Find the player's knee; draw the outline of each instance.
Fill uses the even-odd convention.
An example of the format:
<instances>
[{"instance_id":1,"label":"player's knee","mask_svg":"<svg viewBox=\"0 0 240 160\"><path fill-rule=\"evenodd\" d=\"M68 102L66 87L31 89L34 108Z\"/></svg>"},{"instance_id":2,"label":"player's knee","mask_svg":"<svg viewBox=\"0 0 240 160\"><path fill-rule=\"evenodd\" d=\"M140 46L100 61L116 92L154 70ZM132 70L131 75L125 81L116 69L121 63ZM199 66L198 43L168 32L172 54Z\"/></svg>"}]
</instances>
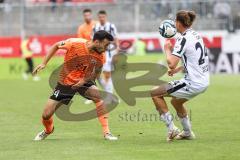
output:
<instances>
[{"instance_id":1,"label":"player's knee","mask_svg":"<svg viewBox=\"0 0 240 160\"><path fill-rule=\"evenodd\" d=\"M153 87L150 92L151 97L153 98L157 96L156 94L156 90L159 88L156 86L157 87Z\"/></svg>"},{"instance_id":2,"label":"player's knee","mask_svg":"<svg viewBox=\"0 0 240 160\"><path fill-rule=\"evenodd\" d=\"M47 108L45 109L44 110L42 114L42 118L46 120L50 119L53 114L51 110Z\"/></svg>"},{"instance_id":3,"label":"player's knee","mask_svg":"<svg viewBox=\"0 0 240 160\"><path fill-rule=\"evenodd\" d=\"M111 72L104 72L104 78L106 79L110 79L111 77Z\"/></svg>"},{"instance_id":4,"label":"player's knee","mask_svg":"<svg viewBox=\"0 0 240 160\"><path fill-rule=\"evenodd\" d=\"M102 101L104 101L100 98L95 97L91 99L94 103L98 103Z\"/></svg>"},{"instance_id":5,"label":"player's knee","mask_svg":"<svg viewBox=\"0 0 240 160\"><path fill-rule=\"evenodd\" d=\"M104 101L100 99L94 99L93 102L98 106L100 106L101 103L101 106L103 102L104 104Z\"/></svg>"},{"instance_id":6,"label":"player's knee","mask_svg":"<svg viewBox=\"0 0 240 160\"><path fill-rule=\"evenodd\" d=\"M177 104L176 100L172 98L171 100L171 104L175 107Z\"/></svg>"}]
</instances>

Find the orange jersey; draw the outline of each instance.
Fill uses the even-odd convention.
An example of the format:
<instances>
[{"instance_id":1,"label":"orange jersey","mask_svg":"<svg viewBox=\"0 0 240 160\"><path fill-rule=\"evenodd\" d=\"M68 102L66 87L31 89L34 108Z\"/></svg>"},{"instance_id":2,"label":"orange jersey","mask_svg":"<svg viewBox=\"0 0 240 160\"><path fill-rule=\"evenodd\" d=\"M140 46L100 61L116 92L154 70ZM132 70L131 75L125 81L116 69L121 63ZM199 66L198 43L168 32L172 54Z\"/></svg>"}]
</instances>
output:
<instances>
[{"instance_id":1,"label":"orange jersey","mask_svg":"<svg viewBox=\"0 0 240 160\"><path fill-rule=\"evenodd\" d=\"M103 53L100 54L95 52L90 52L87 46L88 41L84 39L78 38L72 38L65 41L63 41L59 48L67 50L67 51L64 58L64 63L61 69L59 82L64 85L71 85L75 84L80 81L81 78L87 78L91 77L96 74L95 70L102 67L105 62L105 54Z\"/></svg>"},{"instance_id":2,"label":"orange jersey","mask_svg":"<svg viewBox=\"0 0 240 160\"><path fill-rule=\"evenodd\" d=\"M78 38L82 38L84 39L91 40L92 36L92 32L93 28L96 23L95 21L91 21L91 23L89 24L85 23L79 26L78 30L77 35Z\"/></svg>"}]
</instances>

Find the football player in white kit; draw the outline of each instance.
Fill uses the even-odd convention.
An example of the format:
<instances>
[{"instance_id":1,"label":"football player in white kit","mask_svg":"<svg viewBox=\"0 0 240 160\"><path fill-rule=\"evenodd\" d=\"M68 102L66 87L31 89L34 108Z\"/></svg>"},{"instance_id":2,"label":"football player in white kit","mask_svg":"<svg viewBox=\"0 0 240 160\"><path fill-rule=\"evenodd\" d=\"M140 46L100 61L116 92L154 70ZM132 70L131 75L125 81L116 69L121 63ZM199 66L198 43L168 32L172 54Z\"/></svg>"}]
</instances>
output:
<instances>
[{"instance_id":1,"label":"football player in white kit","mask_svg":"<svg viewBox=\"0 0 240 160\"><path fill-rule=\"evenodd\" d=\"M192 130L190 120L188 116L187 111L184 105L187 101L198 95L203 92L208 88L209 84L209 62L203 40L199 34L191 28L196 16L195 12L182 10L176 14L176 26L177 30L181 35L176 41L174 48L173 48L169 40L165 42L164 49L167 60L169 70L168 73L169 76L173 76L176 72L184 71L184 78L153 88L151 92L152 98L157 110L159 111L161 118L166 125L168 130L167 141L170 141L174 139L194 139L195 136ZM172 97L171 103L174 107L181 122L183 129L182 133L174 124L172 114L169 112L168 107L165 101L164 97L168 97ZM183 66L178 66L179 60L182 60Z\"/></svg>"},{"instance_id":2,"label":"football player in white kit","mask_svg":"<svg viewBox=\"0 0 240 160\"><path fill-rule=\"evenodd\" d=\"M117 54L119 49L119 42L117 36L117 30L114 24L107 21L107 14L105 10L100 10L98 13L98 21L100 22L97 22L93 29L93 34L98 31L100 30L104 30L111 34L114 38L114 43L109 45L109 49L105 52L106 56L106 61L102 69L103 76L99 79L100 83L103 87L104 90L110 93L113 93L113 86L112 82L111 73L113 71L113 67L112 60L113 56Z\"/></svg>"}]
</instances>

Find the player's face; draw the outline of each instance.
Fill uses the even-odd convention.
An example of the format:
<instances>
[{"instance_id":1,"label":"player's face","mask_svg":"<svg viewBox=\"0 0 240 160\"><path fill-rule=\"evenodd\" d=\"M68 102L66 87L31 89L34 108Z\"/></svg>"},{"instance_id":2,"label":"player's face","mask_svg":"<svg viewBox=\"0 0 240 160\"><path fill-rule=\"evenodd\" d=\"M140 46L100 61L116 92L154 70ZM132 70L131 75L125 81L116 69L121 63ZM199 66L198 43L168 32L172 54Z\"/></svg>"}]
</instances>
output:
<instances>
[{"instance_id":1,"label":"player's face","mask_svg":"<svg viewBox=\"0 0 240 160\"><path fill-rule=\"evenodd\" d=\"M85 22L89 23L92 19L92 13L91 12L87 12L83 14L84 20Z\"/></svg>"},{"instance_id":2,"label":"player's face","mask_svg":"<svg viewBox=\"0 0 240 160\"><path fill-rule=\"evenodd\" d=\"M105 24L107 20L107 15L103 14L99 14L98 17L99 21L101 24Z\"/></svg>"},{"instance_id":3,"label":"player's face","mask_svg":"<svg viewBox=\"0 0 240 160\"><path fill-rule=\"evenodd\" d=\"M178 33L179 32L180 32L179 28L181 28L179 26L180 22L179 21L175 21L175 25Z\"/></svg>"},{"instance_id":4,"label":"player's face","mask_svg":"<svg viewBox=\"0 0 240 160\"><path fill-rule=\"evenodd\" d=\"M94 50L99 53L102 53L106 51L110 43L110 41L106 39L102 40L104 41L100 41L98 40L94 41Z\"/></svg>"},{"instance_id":5,"label":"player's face","mask_svg":"<svg viewBox=\"0 0 240 160\"><path fill-rule=\"evenodd\" d=\"M175 23L177 31L177 32L182 33L184 32L186 28L183 26L181 22L177 21Z\"/></svg>"}]
</instances>

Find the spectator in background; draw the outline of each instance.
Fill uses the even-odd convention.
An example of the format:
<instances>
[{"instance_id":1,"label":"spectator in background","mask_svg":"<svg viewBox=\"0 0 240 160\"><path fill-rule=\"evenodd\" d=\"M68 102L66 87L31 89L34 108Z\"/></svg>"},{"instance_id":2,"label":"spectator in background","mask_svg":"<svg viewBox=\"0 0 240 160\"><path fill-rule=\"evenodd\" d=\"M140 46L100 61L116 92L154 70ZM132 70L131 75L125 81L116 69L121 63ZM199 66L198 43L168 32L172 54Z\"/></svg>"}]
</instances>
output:
<instances>
[{"instance_id":1,"label":"spectator in background","mask_svg":"<svg viewBox=\"0 0 240 160\"><path fill-rule=\"evenodd\" d=\"M23 39L25 40L22 40L21 45L21 49L22 55L25 60L27 64L27 68L28 67L26 71L23 74L23 78L24 80L28 80L29 76L31 76L33 71L34 65L33 59L32 57L33 53L30 48L29 46L29 42L30 42L29 38L27 36ZM33 76L33 80L35 81L39 81L41 79L37 76Z\"/></svg>"},{"instance_id":2,"label":"spectator in background","mask_svg":"<svg viewBox=\"0 0 240 160\"><path fill-rule=\"evenodd\" d=\"M77 36L79 38L88 39L86 40L91 40L91 39L93 28L94 27L96 23L93 19L92 17L92 13L91 9L84 9L83 11L83 15L84 23L78 27Z\"/></svg>"},{"instance_id":3,"label":"spectator in background","mask_svg":"<svg viewBox=\"0 0 240 160\"><path fill-rule=\"evenodd\" d=\"M215 4L213 9L214 15L215 17L220 19L224 21L224 22L220 24L220 28L223 29L227 29L228 31L232 31L234 30L233 27L231 15L231 7L229 3L225 2L216 2L216 4Z\"/></svg>"},{"instance_id":4,"label":"spectator in background","mask_svg":"<svg viewBox=\"0 0 240 160\"><path fill-rule=\"evenodd\" d=\"M138 55L142 56L146 55L146 44L142 39L138 38L135 43L135 47L136 53L135 51L136 55Z\"/></svg>"}]
</instances>

